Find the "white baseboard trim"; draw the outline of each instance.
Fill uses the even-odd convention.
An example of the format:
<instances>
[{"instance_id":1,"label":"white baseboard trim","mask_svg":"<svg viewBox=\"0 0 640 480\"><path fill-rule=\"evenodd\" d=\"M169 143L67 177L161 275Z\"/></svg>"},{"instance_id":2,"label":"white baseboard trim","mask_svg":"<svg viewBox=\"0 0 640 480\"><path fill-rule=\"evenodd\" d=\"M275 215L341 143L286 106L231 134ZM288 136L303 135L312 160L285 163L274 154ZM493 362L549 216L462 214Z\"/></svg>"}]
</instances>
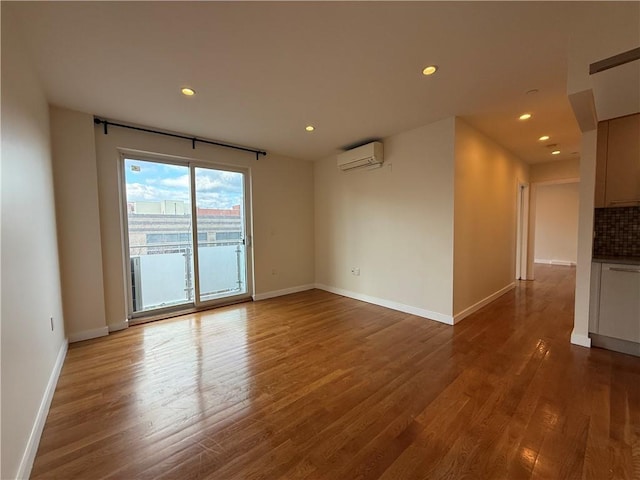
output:
<instances>
[{"instance_id":1,"label":"white baseboard trim","mask_svg":"<svg viewBox=\"0 0 640 480\"><path fill-rule=\"evenodd\" d=\"M281 296L300 292L308 290L315 288L314 284L308 284L289 288L261 293L255 294L253 296L253 301L258 301Z\"/></svg>"},{"instance_id":2,"label":"white baseboard trim","mask_svg":"<svg viewBox=\"0 0 640 480\"><path fill-rule=\"evenodd\" d=\"M475 304L454 315L454 324L459 322L465 318L469 316L514 288L515 288L515 281L483 299Z\"/></svg>"},{"instance_id":3,"label":"white baseboard trim","mask_svg":"<svg viewBox=\"0 0 640 480\"><path fill-rule=\"evenodd\" d=\"M69 334L69 343L73 343L100 337L108 335L110 329L106 326L100 328Z\"/></svg>"},{"instance_id":4,"label":"white baseboard trim","mask_svg":"<svg viewBox=\"0 0 640 480\"><path fill-rule=\"evenodd\" d=\"M570 342L572 344L588 348L591 348L591 338L587 335L575 333L576 332L572 331L571 336Z\"/></svg>"},{"instance_id":5,"label":"white baseboard trim","mask_svg":"<svg viewBox=\"0 0 640 480\"><path fill-rule=\"evenodd\" d=\"M111 324L107 325L108 331L109 333L123 330L128 328L129 326L129 321L130 320L126 319L119 323Z\"/></svg>"},{"instance_id":6,"label":"white baseboard trim","mask_svg":"<svg viewBox=\"0 0 640 480\"><path fill-rule=\"evenodd\" d=\"M315 288L321 289L329 292L380 306L425 318L450 325L454 325L452 316L412 306L393 301L355 292L321 284L316 284Z\"/></svg>"},{"instance_id":7,"label":"white baseboard trim","mask_svg":"<svg viewBox=\"0 0 640 480\"><path fill-rule=\"evenodd\" d=\"M569 261L563 260L558 260L540 259L536 259L535 258L534 263L545 264L553 265L568 266L575 266L576 262Z\"/></svg>"},{"instance_id":8,"label":"white baseboard trim","mask_svg":"<svg viewBox=\"0 0 640 480\"><path fill-rule=\"evenodd\" d=\"M66 355L68 347L68 342L66 338L59 350L57 357L42 399L23 455L19 465L16 478L21 479L28 479L30 475L38 448L41 437L58 380Z\"/></svg>"}]
</instances>

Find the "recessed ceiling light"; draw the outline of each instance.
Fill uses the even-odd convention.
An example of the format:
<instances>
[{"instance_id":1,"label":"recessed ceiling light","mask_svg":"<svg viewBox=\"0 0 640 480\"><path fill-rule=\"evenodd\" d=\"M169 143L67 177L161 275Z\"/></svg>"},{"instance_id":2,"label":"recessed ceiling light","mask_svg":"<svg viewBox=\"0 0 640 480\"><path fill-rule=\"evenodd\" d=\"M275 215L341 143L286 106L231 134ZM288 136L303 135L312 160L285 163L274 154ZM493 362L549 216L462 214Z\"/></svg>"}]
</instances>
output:
<instances>
[{"instance_id":1,"label":"recessed ceiling light","mask_svg":"<svg viewBox=\"0 0 640 480\"><path fill-rule=\"evenodd\" d=\"M423 75L428 76L434 74L437 70L439 68L435 65L430 65L426 67L422 70Z\"/></svg>"},{"instance_id":2,"label":"recessed ceiling light","mask_svg":"<svg viewBox=\"0 0 640 480\"><path fill-rule=\"evenodd\" d=\"M553 155L557 155L561 153L560 150L555 150L550 153Z\"/></svg>"},{"instance_id":3,"label":"recessed ceiling light","mask_svg":"<svg viewBox=\"0 0 640 480\"><path fill-rule=\"evenodd\" d=\"M305 129L307 132L311 132L315 130L315 127L311 125L307 125L305 128Z\"/></svg>"},{"instance_id":4,"label":"recessed ceiling light","mask_svg":"<svg viewBox=\"0 0 640 480\"><path fill-rule=\"evenodd\" d=\"M539 141L546 141L550 139L550 136L546 135L544 135L538 138Z\"/></svg>"},{"instance_id":5,"label":"recessed ceiling light","mask_svg":"<svg viewBox=\"0 0 640 480\"><path fill-rule=\"evenodd\" d=\"M191 88L187 87L183 87L182 89L181 87L181 93L186 96L191 96L195 95L196 91Z\"/></svg>"},{"instance_id":6,"label":"recessed ceiling light","mask_svg":"<svg viewBox=\"0 0 640 480\"><path fill-rule=\"evenodd\" d=\"M519 116L520 121L521 120L527 120L531 118L532 116L533 115L529 113L525 113Z\"/></svg>"}]
</instances>

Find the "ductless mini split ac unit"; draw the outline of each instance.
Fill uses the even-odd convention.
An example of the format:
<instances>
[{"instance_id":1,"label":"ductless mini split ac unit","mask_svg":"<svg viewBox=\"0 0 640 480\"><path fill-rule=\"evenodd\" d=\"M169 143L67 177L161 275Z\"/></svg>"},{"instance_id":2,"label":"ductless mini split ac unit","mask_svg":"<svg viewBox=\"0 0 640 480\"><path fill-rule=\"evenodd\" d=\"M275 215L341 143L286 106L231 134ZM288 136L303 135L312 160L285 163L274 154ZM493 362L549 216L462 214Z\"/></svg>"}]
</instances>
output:
<instances>
[{"instance_id":1,"label":"ductless mini split ac unit","mask_svg":"<svg viewBox=\"0 0 640 480\"><path fill-rule=\"evenodd\" d=\"M382 166L383 160L383 144L380 142L373 142L368 144L346 151L338 155L337 160L337 165L339 169L343 171L367 167L374 168Z\"/></svg>"}]
</instances>

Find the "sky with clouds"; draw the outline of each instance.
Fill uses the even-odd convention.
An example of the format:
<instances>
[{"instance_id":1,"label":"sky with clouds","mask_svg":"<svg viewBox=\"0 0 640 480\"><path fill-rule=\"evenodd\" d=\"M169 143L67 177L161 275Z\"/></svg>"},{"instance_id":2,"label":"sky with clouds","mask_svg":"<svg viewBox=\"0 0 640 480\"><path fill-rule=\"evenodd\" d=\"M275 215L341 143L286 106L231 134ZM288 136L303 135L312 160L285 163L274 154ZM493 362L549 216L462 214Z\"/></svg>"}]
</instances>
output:
<instances>
[{"instance_id":1,"label":"sky with clouds","mask_svg":"<svg viewBox=\"0 0 640 480\"><path fill-rule=\"evenodd\" d=\"M190 183L189 167L183 166L129 159L125 159L125 174L127 197L127 202L144 201L180 200L190 205L189 187ZM203 208L210 208L227 209L242 203L243 185L243 177L241 173L195 167L196 183L196 198L197 206Z\"/></svg>"}]
</instances>

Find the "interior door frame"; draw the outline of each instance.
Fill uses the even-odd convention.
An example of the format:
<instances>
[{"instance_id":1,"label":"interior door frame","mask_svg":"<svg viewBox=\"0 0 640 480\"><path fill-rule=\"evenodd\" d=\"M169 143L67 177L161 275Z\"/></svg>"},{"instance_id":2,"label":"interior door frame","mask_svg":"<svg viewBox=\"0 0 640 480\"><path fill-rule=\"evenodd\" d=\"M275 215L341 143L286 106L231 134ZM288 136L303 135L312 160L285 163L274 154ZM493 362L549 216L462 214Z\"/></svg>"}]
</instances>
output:
<instances>
[{"instance_id":1,"label":"interior door frame","mask_svg":"<svg viewBox=\"0 0 640 480\"><path fill-rule=\"evenodd\" d=\"M530 197L530 184L518 180L517 187L517 209L516 218L517 222L516 245L516 253L515 280L524 280L528 279L528 255L529 221L530 209L529 205Z\"/></svg>"},{"instance_id":2,"label":"interior door frame","mask_svg":"<svg viewBox=\"0 0 640 480\"><path fill-rule=\"evenodd\" d=\"M127 313L129 324L132 325L211 308L246 301L252 299L254 282L253 271L253 262L251 194L251 169L247 167L242 167L203 160L152 153L128 149L119 149L118 169L120 192L119 196L121 204L121 228L123 256L124 263L123 268ZM189 173L192 216L192 230L194 290L194 297L192 302L145 311L133 312L133 287L131 277L131 258L130 251L126 184L125 159L131 159L186 167ZM197 229L195 195L195 177L193 173L196 167L235 172L243 174L243 196L245 249L246 293L201 302L199 300L199 280L197 244Z\"/></svg>"}]
</instances>

